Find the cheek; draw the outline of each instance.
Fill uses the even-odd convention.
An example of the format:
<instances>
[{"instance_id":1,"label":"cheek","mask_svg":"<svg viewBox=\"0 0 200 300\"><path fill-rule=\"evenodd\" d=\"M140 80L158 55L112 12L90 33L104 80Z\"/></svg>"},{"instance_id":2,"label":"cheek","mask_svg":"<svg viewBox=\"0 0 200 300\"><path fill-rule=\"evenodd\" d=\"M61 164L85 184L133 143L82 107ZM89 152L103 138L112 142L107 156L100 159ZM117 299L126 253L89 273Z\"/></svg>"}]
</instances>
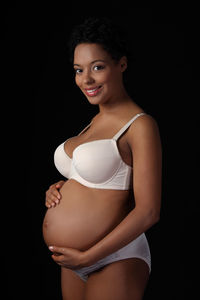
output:
<instances>
[{"instance_id":1,"label":"cheek","mask_svg":"<svg viewBox=\"0 0 200 300\"><path fill-rule=\"evenodd\" d=\"M112 74L107 74L107 75L104 79L105 84L109 87L114 87L112 86L116 85L116 80L114 75Z\"/></svg>"},{"instance_id":2,"label":"cheek","mask_svg":"<svg viewBox=\"0 0 200 300\"><path fill-rule=\"evenodd\" d=\"M104 83L104 84L108 84L108 85L112 84L113 78L112 73L110 72L106 72L108 73L105 73L100 76L99 75L98 81Z\"/></svg>"},{"instance_id":3,"label":"cheek","mask_svg":"<svg viewBox=\"0 0 200 300\"><path fill-rule=\"evenodd\" d=\"M80 86L80 80L76 75L75 77L75 82L78 87Z\"/></svg>"}]
</instances>

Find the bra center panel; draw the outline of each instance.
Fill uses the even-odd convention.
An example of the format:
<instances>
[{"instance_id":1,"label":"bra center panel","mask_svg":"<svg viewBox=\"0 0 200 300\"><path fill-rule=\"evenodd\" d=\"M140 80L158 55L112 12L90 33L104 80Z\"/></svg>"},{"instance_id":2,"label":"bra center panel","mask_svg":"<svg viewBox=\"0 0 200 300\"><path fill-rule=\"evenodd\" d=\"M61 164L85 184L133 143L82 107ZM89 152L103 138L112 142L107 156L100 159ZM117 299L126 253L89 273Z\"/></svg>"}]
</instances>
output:
<instances>
[{"instance_id":1,"label":"bra center panel","mask_svg":"<svg viewBox=\"0 0 200 300\"><path fill-rule=\"evenodd\" d=\"M76 146L74 150L72 150L72 154L68 154L67 152L69 147L67 146L71 146L67 144L70 144L68 142L74 138L72 137L70 138L69 138L63 143L63 147L65 155L71 160L73 159L73 153L76 148ZM79 147L78 145L77 147Z\"/></svg>"}]
</instances>

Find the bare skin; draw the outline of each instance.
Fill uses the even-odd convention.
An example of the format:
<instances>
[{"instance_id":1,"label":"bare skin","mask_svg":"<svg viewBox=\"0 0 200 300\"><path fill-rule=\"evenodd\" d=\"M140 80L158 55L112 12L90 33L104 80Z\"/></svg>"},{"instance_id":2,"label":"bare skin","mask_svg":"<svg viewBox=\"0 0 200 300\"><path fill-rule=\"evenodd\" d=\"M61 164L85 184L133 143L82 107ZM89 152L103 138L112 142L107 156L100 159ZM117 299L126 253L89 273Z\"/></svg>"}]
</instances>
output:
<instances>
[{"instance_id":1,"label":"bare skin","mask_svg":"<svg viewBox=\"0 0 200 300\"><path fill-rule=\"evenodd\" d=\"M118 147L122 160L127 164L134 167L133 185L134 189L134 198L132 190L106 190L89 188L73 180L61 181L51 186L46 193L46 205L48 209L44 219L43 228L44 239L48 246L53 245L53 252L57 252L61 255L52 255L53 260L62 266L62 291L64 300L81 299L89 300L94 299L113 299L117 300L142 299L143 294L148 280L149 272L147 264L142 260L134 258L124 260L113 263L90 275L86 284L70 269L78 268L89 265L122 247L124 242L130 240L130 236L135 237L149 228L159 219L161 191L161 147L158 129L155 121L149 115L144 115L136 120L118 142ZM91 126L81 135L73 137L65 143L65 151L71 158L75 148L82 143L100 139L110 139L136 114L142 112L141 108L129 98L123 85L122 75L127 66L126 57L122 57L117 63L111 59L110 55L98 44L81 44L76 47L74 55L74 66L76 74L76 83L91 104L99 106L99 112L93 119ZM136 206L133 210L132 205Z\"/></svg>"}]
</instances>

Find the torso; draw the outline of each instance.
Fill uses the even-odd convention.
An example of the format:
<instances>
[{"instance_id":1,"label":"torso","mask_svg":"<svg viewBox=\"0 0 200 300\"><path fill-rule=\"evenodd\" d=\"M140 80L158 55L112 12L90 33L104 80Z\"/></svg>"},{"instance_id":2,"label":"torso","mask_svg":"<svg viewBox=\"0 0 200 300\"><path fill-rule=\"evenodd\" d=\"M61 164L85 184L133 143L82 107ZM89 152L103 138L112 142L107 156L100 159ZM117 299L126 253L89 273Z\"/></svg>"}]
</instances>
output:
<instances>
[{"instance_id":1,"label":"torso","mask_svg":"<svg viewBox=\"0 0 200 300\"><path fill-rule=\"evenodd\" d=\"M53 245L70 247L82 250L85 250L89 248L111 231L127 214L129 209L128 205L129 193L128 191L120 191L93 189L85 187L74 180L68 180L63 186L60 191L62 196L62 199L59 205L54 208L48 209L44 221L43 231L45 240L48 245Z\"/></svg>"},{"instance_id":2,"label":"torso","mask_svg":"<svg viewBox=\"0 0 200 300\"><path fill-rule=\"evenodd\" d=\"M47 245L52 245L76 248L76 249L85 250L89 248L115 228L130 211L134 205L134 202L132 190L110 190L90 188L83 185L72 179L66 181L60 190L62 197L60 204L53 208L48 209L45 216L43 224L43 231L44 239ZM100 122L97 117L93 125L81 135L73 138L66 142L65 147L66 153L71 157L74 150L80 144L94 140L109 138L115 134L130 117L126 116L120 123L118 118L114 117L109 119L110 126L107 122ZM132 159L131 150L128 145L126 139L126 133L118 140L118 147L122 160L129 165L132 166Z\"/></svg>"}]
</instances>

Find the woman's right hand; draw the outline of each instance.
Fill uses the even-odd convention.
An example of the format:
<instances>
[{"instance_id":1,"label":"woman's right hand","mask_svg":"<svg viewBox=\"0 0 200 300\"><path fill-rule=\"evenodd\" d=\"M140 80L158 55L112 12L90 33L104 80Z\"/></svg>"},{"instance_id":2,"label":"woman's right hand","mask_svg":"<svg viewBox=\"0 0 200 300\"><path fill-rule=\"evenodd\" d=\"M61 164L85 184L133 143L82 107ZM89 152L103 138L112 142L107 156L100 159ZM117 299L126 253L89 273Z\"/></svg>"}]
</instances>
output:
<instances>
[{"instance_id":1,"label":"woman's right hand","mask_svg":"<svg viewBox=\"0 0 200 300\"><path fill-rule=\"evenodd\" d=\"M62 180L54 184L52 184L46 192L45 206L48 208L54 207L58 204L59 204L61 199L61 195L59 191L59 190L63 185L66 182Z\"/></svg>"}]
</instances>

